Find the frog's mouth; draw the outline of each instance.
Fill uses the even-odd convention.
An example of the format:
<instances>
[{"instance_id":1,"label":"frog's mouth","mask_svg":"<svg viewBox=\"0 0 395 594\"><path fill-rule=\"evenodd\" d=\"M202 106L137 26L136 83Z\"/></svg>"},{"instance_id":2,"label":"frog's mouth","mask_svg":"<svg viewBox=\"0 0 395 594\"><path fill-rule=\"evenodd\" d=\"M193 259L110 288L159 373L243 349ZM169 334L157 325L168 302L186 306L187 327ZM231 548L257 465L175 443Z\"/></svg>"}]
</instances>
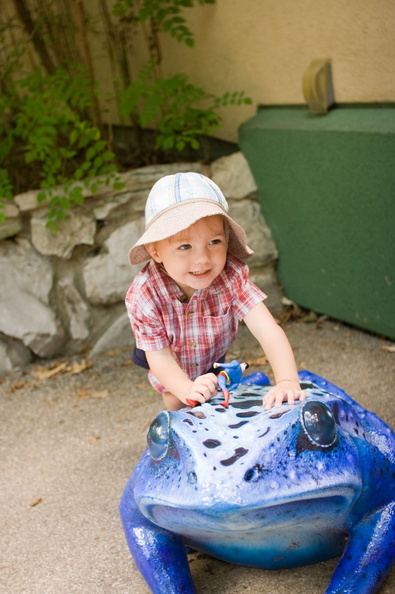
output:
<instances>
[{"instance_id":1,"label":"frog's mouth","mask_svg":"<svg viewBox=\"0 0 395 594\"><path fill-rule=\"evenodd\" d=\"M346 490L341 494L313 497L250 508L188 510L180 508L176 509L157 503L146 508L149 519L179 536L185 544L229 562L269 569L291 567L324 560L341 554L348 536L349 516L354 497L353 490Z\"/></svg>"},{"instance_id":2,"label":"frog's mouth","mask_svg":"<svg viewBox=\"0 0 395 594\"><path fill-rule=\"evenodd\" d=\"M334 493L332 489L324 490L317 494L305 494L299 498L291 498L287 500L272 501L262 505L252 506L233 506L229 504L218 503L211 506L191 509L186 506L175 507L167 503L155 502L150 499L142 499L139 503L139 507L146 517L155 524L179 534L188 535L197 535L209 532L224 532L285 531L293 527L297 526L314 530L319 525L321 530L325 530L325 526L331 526L331 531L335 527L343 528L357 495L355 488L349 485Z\"/></svg>"}]
</instances>

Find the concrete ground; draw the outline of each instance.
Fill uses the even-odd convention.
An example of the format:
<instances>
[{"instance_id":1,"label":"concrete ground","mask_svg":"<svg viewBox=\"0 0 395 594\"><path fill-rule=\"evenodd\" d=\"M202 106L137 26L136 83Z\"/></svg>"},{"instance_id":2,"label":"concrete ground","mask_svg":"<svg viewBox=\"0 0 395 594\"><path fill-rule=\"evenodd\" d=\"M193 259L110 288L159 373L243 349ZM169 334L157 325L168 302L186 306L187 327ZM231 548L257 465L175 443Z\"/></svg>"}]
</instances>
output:
<instances>
[{"instance_id":1,"label":"concrete ground","mask_svg":"<svg viewBox=\"0 0 395 594\"><path fill-rule=\"evenodd\" d=\"M0 493L0 592L7 594L148 594L149 590L133 563L126 546L118 514L118 503L125 485L145 447L145 433L150 422L161 409L159 398L151 393L144 371L129 364L129 353L123 350L96 357L90 362L81 358L53 361L45 365L32 365L23 371L14 371L0 379L1 432L0 439L1 488ZM289 322L285 328L293 346L298 365L325 377L344 389L364 406L374 411L395 430L394 388L395 384L395 362L394 343L329 320L317 323ZM197 593L212 594L254 593L265 594L320 594L324 592L337 560L290 570L265 571L233 566L194 552L189 558ZM249 360L255 360L262 354L243 326L229 356ZM393 570L382 589L382 594L395 592L395 571Z\"/></svg>"}]
</instances>

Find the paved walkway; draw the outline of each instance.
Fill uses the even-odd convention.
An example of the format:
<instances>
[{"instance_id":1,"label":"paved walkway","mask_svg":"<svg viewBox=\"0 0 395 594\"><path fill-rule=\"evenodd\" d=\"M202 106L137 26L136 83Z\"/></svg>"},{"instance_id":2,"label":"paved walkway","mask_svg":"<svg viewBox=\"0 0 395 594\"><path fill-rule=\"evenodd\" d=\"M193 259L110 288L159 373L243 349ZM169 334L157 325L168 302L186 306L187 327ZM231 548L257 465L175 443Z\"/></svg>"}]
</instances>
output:
<instances>
[{"instance_id":1,"label":"paved walkway","mask_svg":"<svg viewBox=\"0 0 395 594\"><path fill-rule=\"evenodd\" d=\"M122 351L95 357L92 364L80 359L53 362L45 369L33 365L23 372L15 372L0 379L1 434L0 439L0 463L1 479L0 502L0 592L7 594L148 594L148 589L129 556L118 516L118 503L124 487L145 446L145 434L148 424L161 408L158 398L150 392L144 371L128 364L128 352ZM314 323L289 323L286 330L293 346L298 364L334 382L369 409L373 410L395 430L394 388L395 384L395 353L390 350L394 343L331 321L325 321L318 326ZM255 594L323 594L337 560L291 570L271 572L237 567L196 554L191 557L191 566L198 594L230 594L243 592ZM254 360L261 354L243 326L231 354L241 359ZM395 569L382 589L382 594L395 592Z\"/></svg>"}]
</instances>

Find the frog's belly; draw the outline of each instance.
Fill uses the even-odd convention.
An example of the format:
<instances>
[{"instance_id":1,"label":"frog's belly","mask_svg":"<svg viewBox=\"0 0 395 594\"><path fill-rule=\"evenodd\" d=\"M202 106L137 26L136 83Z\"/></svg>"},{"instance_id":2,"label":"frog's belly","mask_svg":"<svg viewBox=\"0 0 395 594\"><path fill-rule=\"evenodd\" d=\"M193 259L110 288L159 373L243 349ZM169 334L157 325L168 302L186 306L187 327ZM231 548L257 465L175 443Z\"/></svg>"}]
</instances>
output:
<instances>
[{"instance_id":1,"label":"frog's belly","mask_svg":"<svg viewBox=\"0 0 395 594\"><path fill-rule=\"evenodd\" d=\"M270 569L277 569L321 561L339 555L343 550L348 533L345 527L349 510L347 497L335 496L282 504L269 507L228 511L224 513L208 514L201 510L197 511L169 509L165 506L154 506L150 511L151 520L155 517L155 523L182 536L186 544L228 562Z\"/></svg>"}]
</instances>

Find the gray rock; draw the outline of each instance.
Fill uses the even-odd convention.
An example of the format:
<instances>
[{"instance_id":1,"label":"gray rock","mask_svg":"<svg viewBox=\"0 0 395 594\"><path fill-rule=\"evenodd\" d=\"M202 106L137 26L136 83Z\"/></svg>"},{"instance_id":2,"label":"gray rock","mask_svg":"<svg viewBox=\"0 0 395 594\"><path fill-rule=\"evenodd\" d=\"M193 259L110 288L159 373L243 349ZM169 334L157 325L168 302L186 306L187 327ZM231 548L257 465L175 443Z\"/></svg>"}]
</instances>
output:
<instances>
[{"instance_id":1,"label":"gray rock","mask_svg":"<svg viewBox=\"0 0 395 594\"><path fill-rule=\"evenodd\" d=\"M7 282L3 287L5 296L5 300L1 299L0 328L1 332L9 336L19 339L38 356L46 358L52 357L59 353L65 341L65 337L63 329L59 321L50 307L44 304L29 293L23 292L15 293L15 285L11 282Z\"/></svg>"},{"instance_id":2,"label":"gray rock","mask_svg":"<svg viewBox=\"0 0 395 594\"><path fill-rule=\"evenodd\" d=\"M282 298L283 300L283 291L281 286L278 282L277 277L272 267L267 267L263 269L250 269L250 273L249 277L251 281L259 287L267 296L264 303L272 313L280 312L283 308Z\"/></svg>"},{"instance_id":3,"label":"gray rock","mask_svg":"<svg viewBox=\"0 0 395 594\"><path fill-rule=\"evenodd\" d=\"M220 187L226 198L241 199L257 191L257 187L247 160L241 152L236 152L228 156L217 159L211 166L211 179Z\"/></svg>"},{"instance_id":4,"label":"gray rock","mask_svg":"<svg viewBox=\"0 0 395 594\"><path fill-rule=\"evenodd\" d=\"M16 236L20 232L22 228L21 221L18 219L9 219L0 225L0 240L1 240Z\"/></svg>"},{"instance_id":5,"label":"gray rock","mask_svg":"<svg viewBox=\"0 0 395 594\"><path fill-rule=\"evenodd\" d=\"M72 339L77 340L83 340L89 337L89 319L90 319L88 306L75 286L74 286L72 278L66 277L59 280L59 285L64 303L64 309L69 321L69 332Z\"/></svg>"},{"instance_id":6,"label":"gray rock","mask_svg":"<svg viewBox=\"0 0 395 594\"><path fill-rule=\"evenodd\" d=\"M134 340L129 319L125 309L125 313L118 317L114 322L95 344L91 352L92 356L98 353L107 351L111 349L128 346L132 347Z\"/></svg>"},{"instance_id":7,"label":"gray rock","mask_svg":"<svg viewBox=\"0 0 395 594\"><path fill-rule=\"evenodd\" d=\"M125 185L125 190L133 191L142 190L147 190L147 195L152 187L161 177L179 172L186 172L193 171L209 175L208 167L198 162L194 163L181 163L163 164L136 169L120 175L120 179Z\"/></svg>"},{"instance_id":8,"label":"gray rock","mask_svg":"<svg viewBox=\"0 0 395 594\"><path fill-rule=\"evenodd\" d=\"M56 197L61 198L65 193L65 186L61 185L51 189L51 196L48 195L39 202L38 199L38 194L43 190L33 189L28 191L14 196L14 200L21 212L30 212L48 207L50 202L51 198ZM95 195L109 195L114 192L113 187L114 178L110 179L108 175L104 175L92 179L92 183L87 186L81 181L77 181L70 185L68 191L74 188L79 187L84 198L92 196L92 188L95 188ZM120 176L116 176L117 182Z\"/></svg>"},{"instance_id":9,"label":"gray rock","mask_svg":"<svg viewBox=\"0 0 395 594\"><path fill-rule=\"evenodd\" d=\"M140 216L144 214L146 198L148 193L146 189L138 191L128 191L115 194L117 195L112 196L110 200L102 200L93 211L94 215L97 220L111 220L113 211L117 210L125 204L131 203L134 212ZM126 208L122 208L123 213Z\"/></svg>"},{"instance_id":10,"label":"gray rock","mask_svg":"<svg viewBox=\"0 0 395 594\"><path fill-rule=\"evenodd\" d=\"M0 339L0 372L1 374L11 370L16 367L23 367L32 361L32 352L19 341L8 338L6 339Z\"/></svg>"},{"instance_id":11,"label":"gray rock","mask_svg":"<svg viewBox=\"0 0 395 594\"><path fill-rule=\"evenodd\" d=\"M211 177L221 187L229 201L231 215L246 231L249 244L256 254L248 261L252 280L269 295L268 306L273 312L281 308L281 289L276 281L275 266L277 251L254 195L256 187L247 162L240 152L217 160L210 167L199 163L177 163L145 167L120 174L118 179L124 183L123 189L114 191L107 178L98 179L97 193L93 196L88 188L84 188L85 203L71 212L69 218L59 225L59 231L54 235L45 225L48 206L45 202L37 203L37 191L26 192L14 198L16 205L8 205L6 226L0 227L0 237L14 237L0 241L0 271L2 282L0 300L0 352L3 368L25 364L34 353L40 357L50 357L62 354L78 353L86 346L93 347L93 353L133 344L133 338L123 302L127 289L141 266L130 267L128 260L128 251L144 231L144 209L147 196L154 183L163 176L178 172L195 171Z\"/></svg>"},{"instance_id":12,"label":"gray rock","mask_svg":"<svg viewBox=\"0 0 395 594\"><path fill-rule=\"evenodd\" d=\"M19 237L14 240L8 240L0 242L0 278L2 278L2 290L0 293L0 298L4 300L5 296L5 282L11 284L16 293L24 292L32 295L45 304L49 304L49 296L53 283L53 270L51 262L37 253L27 239ZM8 299L13 299L12 294Z\"/></svg>"},{"instance_id":13,"label":"gray rock","mask_svg":"<svg viewBox=\"0 0 395 594\"><path fill-rule=\"evenodd\" d=\"M20 232L22 228L22 224L21 219L19 215L19 209L15 205L5 202L2 213L5 218L4 222L0 223L0 240L15 236Z\"/></svg>"},{"instance_id":14,"label":"gray rock","mask_svg":"<svg viewBox=\"0 0 395 594\"><path fill-rule=\"evenodd\" d=\"M83 270L83 275L85 286L86 295L91 304L111 304L123 301L127 291L134 277L142 266L130 266L128 259L128 252L130 248L139 238L143 232L144 228L144 219L140 219L132 221L114 231L104 244L107 253L101 254L92 258L85 263Z\"/></svg>"},{"instance_id":15,"label":"gray rock","mask_svg":"<svg viewBox=\"0 0 395 594\"><path fill-rule=\"evenodd\" d=\"M21 212L28 212L36 209L44 203L39 204L37 198L38 190L29 190L29 191L15 195L14 198L15 203L17 204ZM50 201L48 200L45 202L47 203Z\"/></svg>"},{"instance_id":16,"label":"gray rock","mask_svg":"<svg viewBox=\"0 0 395 594\"><path fill-rule=\"evenodd\" d=\"M229 213L235 221L243 227L246 232L249 247L256 253L248 260L249 266L262 266L277 259L278 253L270 231L267 226L258 203L253 200L246 199L239 201L231 201L229 204Z\"/></svg>"},{"instance_id":17,"label":"gray rock","mask_svg":"<svg viewBox=\"0 0 395 594\"><path fill-rule=\"evenodd\" d=\"M30 242L21 238L14 242L2 242L0 246L0 276L2 280L2 289L0 293L0 331L6 335L20 340L37 355L43 357L51 357L58 353L64 342L65 338L63 329L58 319L49 305L49 294L52 287L52 265L45 259L40 257L32 248Z\"/></svg>"},{"instance_id":18,"label":"gray rock","mask_svg":"<svg viewBox=\"0 0 395 594\"><path fill-rule=\"evenodd\" d=\"M38 252L44 255L54 255L60 258L69 259L75 247L82 244L93 245L94 243L96 228L96 222L92 216L88 216L78 211L71 211L67 219L60 222L56 234L46 226L46 214L44 213L32 217L31 222L31 226L32 242Z\"/></svg>"}]
</instances>

